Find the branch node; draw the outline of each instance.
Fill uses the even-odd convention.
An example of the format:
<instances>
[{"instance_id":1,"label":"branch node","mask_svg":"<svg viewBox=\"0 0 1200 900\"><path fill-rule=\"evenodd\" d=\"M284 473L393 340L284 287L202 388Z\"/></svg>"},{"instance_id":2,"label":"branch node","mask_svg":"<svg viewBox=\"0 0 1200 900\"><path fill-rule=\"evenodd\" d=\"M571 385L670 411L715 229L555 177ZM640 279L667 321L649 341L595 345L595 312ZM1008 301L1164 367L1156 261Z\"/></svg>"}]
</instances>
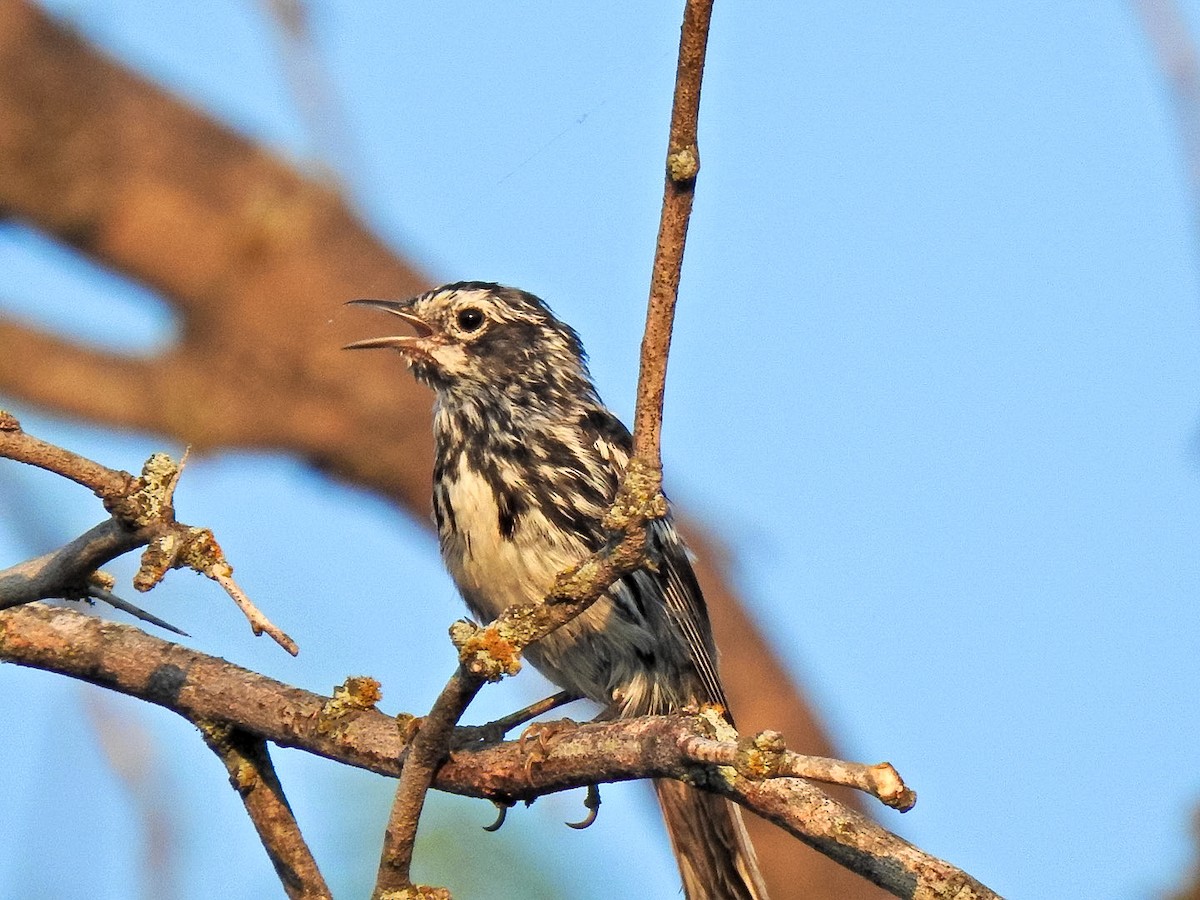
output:
<instances>
[{"instance_id":1,"label":"branch node","mask_svg":"<svg viewBox=\"0 0 1200 900\"><path fill-rule=\"evenodd\" d=\"M403 712L395 717L397 729L401 736L402 741L406 747L413 739L419 730L424 721L424 717L420 717L411 713Z\"/></svg>"},{"instance_id":2,"label":"branch node","mask_svg":"<svg viewBox=\"0 0 1200 900\"><path fill-rule=\"evenodd\" d=\"M474 676L489 682L497 682L506 676L514 675L521 669L520 650L516 642L520 638L510 628L515 624L520 631L521 620L519 618L506 629L493 623L483 628L471 624L470 632L462 626L467 623L461 620L450 627L451 640L459 650L459 661L464 670Z\"/></svg>"},{"instance_id":3,"label":"branch node","mask_svg":"<svg viewBox=\"0 0 1200 900\"><path fill-rule=\"evenodd\" d=\"M780 775L787 749L782 735L778 732L767 730L752 736L739 738L734 765L739 774L752 780L763 780Z\"/></svg>"},{"instance_id":4,"label":"branch node","mask_svg":"<svg viewBox=\"0 0 1200 900\"><path fill-rule=\"evenodd\" d=\"M697 178L700 167L699 153L697 145L693 143L669 154L667 158L667 173L671 181L678 185L682 185L693 181Z\"/></svg>"},{"instance_id":5,"label":"branch node","mask_svg":"<svg viewBox=\"0 0 1200 900\"><path fill-rule=\"evenodd\" d=\"M367 676L351 676L334 689L332 697L325 702L318 716L317 731L324 734L341 732L353 719L346 720L346 717L354 715L362 711L374 709L382 696L380 682Z\"/></svg>"},{"instance_id":6,"label":"branch node","mask_svg":"<svg viewBox=\"0 0 1200 900\"><path fill-rule=\"evenodd\" d=\"M105 500L105 507L114 516L132 528L141 528L160 521L173 522L172 498L182 466L165 453L154 453L146 461L134 490L125 496Z\"/></svg>"},{"instance_id":7,"label":"branch node","mask_svg":"<svg viewBox=\"0 0 1200 900\"><path fill-rule=\"evenodd\" d=\"M211 529L200 527L187 527L182 536L182 543L174 567L186 566L214 580L231 577L234 568L227 560Z\"/></svg>"},{"instance_id":8,"label":"branch node","mask_svg":"<svg viewBox=\"0 0 1200 900\"><path fill-rule=\"evenodd\" d=\"M113 574L100 570L95 570L88 576L88 586L101 589L107 591L113 591L117 580Z\"/></svg>"},{"instance_id":9,"label":"branch node","mask_svg":"<svg viewBox=\"0 0 1200 900\"><path fill-rule=\"evenodd\" d=\"M467 619L461 619L454 622L449 628L449 634L452 644L461 652L466 643L482 629L477 623Z\"/></svg>"},{"instance_id":10,"label":"branch node","mask_svg":"<svg viewBox=\"0 0 1200 900\"><path fill-rule=\"evenodd\" d=\"M182 542L179 535L173 529L168 529L149 541L141 556L139 568L133 579L133 587L139 592L147 592L159 583L168 571L177 564L177 558L182 548Z\"/></svg>"},{"instance_id":11,"label":"branch node","mask_svg":"<svg viewBox=\"0 0 1200 900\"><path fill-rule=\"evenodd\" d=\"M627 532L640 526L649 521L666 516L668 511L667 502L661 492L662 474L659 467L638 457L630 459L612 506L603 519L603 528L613 532Z\"/></svg>"}]
</instances>

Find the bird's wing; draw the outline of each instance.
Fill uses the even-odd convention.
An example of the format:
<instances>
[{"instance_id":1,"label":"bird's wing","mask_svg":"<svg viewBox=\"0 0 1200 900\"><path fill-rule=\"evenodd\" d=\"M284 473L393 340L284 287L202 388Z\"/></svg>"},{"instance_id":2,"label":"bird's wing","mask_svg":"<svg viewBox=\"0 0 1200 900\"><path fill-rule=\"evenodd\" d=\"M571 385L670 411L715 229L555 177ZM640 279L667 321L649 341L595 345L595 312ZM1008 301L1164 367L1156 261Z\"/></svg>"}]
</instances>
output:
<instances>
[{"instance_id":1,"label":"bird's wing","mask_svg":"<svg viewBox=\"0 0 1200 900\"><path fill-rule=\"evenodd\" d=\"M717 671L716 654L707 608L690 560L690 554L670 518L653 521L650 528L650 558L659 570L655 573L661 586L665 606L684 637L698 676L707 694L705 701L721 704L728 713L728 703Z\"/></svg>"}]
</instances>

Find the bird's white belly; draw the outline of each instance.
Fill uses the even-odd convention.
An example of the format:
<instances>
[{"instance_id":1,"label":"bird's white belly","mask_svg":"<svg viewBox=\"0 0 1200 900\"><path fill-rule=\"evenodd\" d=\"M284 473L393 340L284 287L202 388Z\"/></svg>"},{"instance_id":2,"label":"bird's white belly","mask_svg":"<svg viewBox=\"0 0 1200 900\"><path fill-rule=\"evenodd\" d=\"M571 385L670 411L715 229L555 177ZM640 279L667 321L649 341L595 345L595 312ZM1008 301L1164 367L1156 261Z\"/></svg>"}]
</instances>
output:
<instances>
[{"instance_id":1,"label":"bird's white belly","mask_svg":"<svg viewBox=\"0 0 1200 900\"><path fill-rule=\"evenodd\" d=\"M473 612L482 619L489 620L514 603L540 600L550 591L559 572L582 559L586 550L580 545L567 546L551 537L555 532L534 507L523 512L511 538L500 532L500 512L494 490L487 480L470 468L460 465L457 471L443 481L444 497L452 512L453 527L442 530L442 550L446 564Z\"/></svg>"}]
</instances>

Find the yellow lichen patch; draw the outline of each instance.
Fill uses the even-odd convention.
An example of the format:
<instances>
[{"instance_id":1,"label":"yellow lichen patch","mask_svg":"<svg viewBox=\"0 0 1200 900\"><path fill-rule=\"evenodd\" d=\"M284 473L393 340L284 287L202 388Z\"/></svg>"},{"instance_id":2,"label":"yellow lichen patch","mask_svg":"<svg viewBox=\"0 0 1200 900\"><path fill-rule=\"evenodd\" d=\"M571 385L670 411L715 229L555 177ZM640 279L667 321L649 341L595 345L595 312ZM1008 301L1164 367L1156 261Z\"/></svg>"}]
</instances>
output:
<instances>
[{"instance_id":1,"label":"yellow lichen patch","mask_svg":"<svg viewBox=\"0 0 1200 900\"><path fill-rule=\"evenodd\" d=\"M140 592L146 592L155 586L173 565L181 547L181 541L178 535L172 531L166 531L149 542L142 554L139 569L133 580L134 588Z\"/></svg>"},{"instance_id":2,"label":"yellow lichen patch","mask_svg":"<svg viewBox=\"0 0 1200 900\"><path fill-rule=\"evenodd\" d=\"M460 664L468 671L489 681L498 681L507 675L514 675L521 669L520 653L517 647L495 627L491 626L479 630L463 641L459 647L460 655Z\"/></svg>"},{"instance_id":3,"label":"yellow lichen patch","mask_svg":"<svg viewBox=\"0 0 1200 900\"><path fill-rule=\"evenodd\" d=\"M161 520L171 521L173 517L171 507L172 495L181 468L168 454L156 453L150 456L144 465L137 489L130 494L107 505L111 512L134 527L140 528Z\"/></svg>"},{"instance_id":4,"label":"yellow lichen patch","mask_svg":"<svg viewBox=\"0 0 1200 900\"><path fill-rule=\"evenodd\" d=\"M753 736L739 739L735 767L740 774L751 779L760 780L772 777L777 773L782 762L786 748L782 735L774 731L764 731Z\"/></svg>"},{"instance_id":5,"label":"yellow lichen patch","mask_svg":"<svg viewBox=\"0 0 1200 900\"><path fill-rule=\"evenodd\" d=\"M225 558L222 550L211 530L206 528L191 527L186 530L176 567L187 566L212 578L232 576L233 568Z\"/></svg>"},{"instance_id":6,"label":"yellow lichen patch","mask_svg":"<svg viewBox=\"0 0 1200 900\"><path fill-rule=\"evenodd\" d=\"M258 782L258 772L254 765L248 761L240 761L231 777L235 790L243 794L248 793L256 787Z\"/></svg>"},{"instance_id":7,"label":"yellow lichen patch","mask_svg":"<svg viewBox=\"0 0 1200 900\"><path fill-rule=\"evenodd\" d=\"M317 730L322 733L331 733L348 724L345 718L355 712L373 709L382 696L380 682L367 676L351 676L334 689L333 695L324 705L318 717Z\"/></svg>"},{"instance_id":8,"label":"yellow lichen patch","mask_svg":"<svg viewBox=\"0 0 1200 900\"><path fill-rule=\"evenodd\" d=\"M350 676L338 690L345 691L347 703L361 709L373 709L382 698L381 684L377 680L367 676Z\"/></svg>"},{"instance_id":9,"label":"yellow lichen patch","mask_svg":"<svg viewBox=\"0 0 1200 900\"><path fill-rule=\"evenodd\" d=\"M111 591L115 586L116 580L115 576L110 573L99 570L95 570L88 578L88 584L92 586Z\"/></svg>"},{"instance_id":10,"label":"yellow lichen patch","mask_svg":"<svg viewBox=\"0 0 1200 900\"><path fill-rule=\"evenodd\" d=\"M395 718L398 730L403 741L407 744L417 734L425 717L419 717L409 713L400 713Z\"/></svg>"},{"instance_id":11,"label":"yellow lichen patch","mask_svg":"<svg viewBox=\"0 0 1200 900\"><path fill-rule=\"evenodd\" d=\"M668 174L672 181L678 183L692 180L697 177L700 165L699 160L698 148L692 144L668 155L667 162Z\"/></svg>"}]
</instances>

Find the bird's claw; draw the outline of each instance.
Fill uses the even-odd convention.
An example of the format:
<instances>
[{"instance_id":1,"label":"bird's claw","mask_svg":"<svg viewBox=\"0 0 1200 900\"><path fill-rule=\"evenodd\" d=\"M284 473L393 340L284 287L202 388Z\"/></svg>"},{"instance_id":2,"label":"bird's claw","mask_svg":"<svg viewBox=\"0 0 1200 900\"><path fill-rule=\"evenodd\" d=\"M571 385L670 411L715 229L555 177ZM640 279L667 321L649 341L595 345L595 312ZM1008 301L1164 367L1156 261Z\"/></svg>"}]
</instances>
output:
<instances>
[{"instance_id":1,"label":"bird's claw","mask_svg":"<svg viewBox=\"0 0 1200 900\"><path fill-rule=\"evenodd\" d=\"M588 812L584 819L579 822L566 822L565 824L572 829L581 830L588 828L596 821L601 801L598 785L592 784L587 787L584 805Z\"/></svg>"},{"instance_id":2,"label":"bird's claw","mask_svg":"<svg viewBox=\"0 0 1200 900\"><path fill-rule=\"evenodd\" d=\"M492 833L496 832L502 827L506 820L507 813L513 804L494 800L491 801L497 810L497 817L495 821L489 825L482 826L483 830Z\"/></svg>"},{"instance_id":3,"label":"bird's claw","mask_svg":"<svg viewBox=\"0 0 1200 900\"><path fill-rule=\"evenodd\" d=\"M518 739L518 745L522 752L527 753L524 766L526 775L529 776L535 763L542 761L549 752L553 743L562 733L578 727L578 723L568 718L556 721L543 723L533 723L526 728ZM536 746L532 751L528 744L536 739Z\"/></svg>"}]
</instances>

